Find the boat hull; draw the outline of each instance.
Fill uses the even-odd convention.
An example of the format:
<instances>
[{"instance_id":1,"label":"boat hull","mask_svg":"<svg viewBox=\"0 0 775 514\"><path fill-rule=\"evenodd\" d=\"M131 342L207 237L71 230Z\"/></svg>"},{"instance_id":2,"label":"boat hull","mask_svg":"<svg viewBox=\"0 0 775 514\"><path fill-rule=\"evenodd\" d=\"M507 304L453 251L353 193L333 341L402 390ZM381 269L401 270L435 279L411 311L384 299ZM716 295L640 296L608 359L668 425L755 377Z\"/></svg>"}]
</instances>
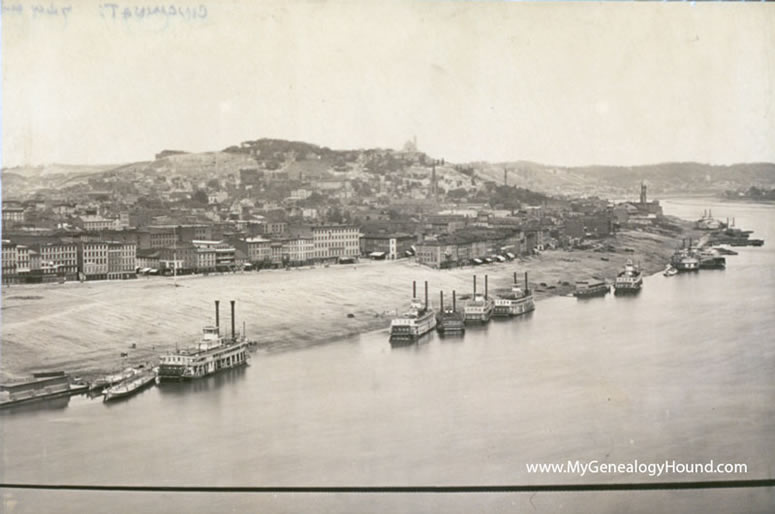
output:
<instances>
[{"instance_id":1,"label":"boat hull","mask_svg":"<svg viewBox=\"0 0 775 514\"><path fill-rule=\"evenodd\" d=\"M588 290L574 292L574 296L578 298L585 298L600 297L604 296L610 292L609 285L604 287L596 288Z\"/></svg>"}]
</instances>

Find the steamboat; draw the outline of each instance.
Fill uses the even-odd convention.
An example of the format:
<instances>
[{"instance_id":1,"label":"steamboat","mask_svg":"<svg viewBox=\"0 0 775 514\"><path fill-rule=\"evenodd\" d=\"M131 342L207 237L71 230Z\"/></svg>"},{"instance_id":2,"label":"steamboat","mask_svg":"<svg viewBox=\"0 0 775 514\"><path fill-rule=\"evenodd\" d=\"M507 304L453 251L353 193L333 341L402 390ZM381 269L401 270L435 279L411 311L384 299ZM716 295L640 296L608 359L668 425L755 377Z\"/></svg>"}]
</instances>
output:
<instances>
[{"instance_id":1,"label":"steamboat","mask_svg":"<svg viewBox=\"0 0 775 514\"><path fill-rule=\"evenodd\" d=\"M696 250L692 248L692 242L690 238L688 247L684 247L682 242L682 247L680 248L672 255L670 263L678 272L690 272L699 270L699 261Z\"/></svg>"},{"instance_id":2,"label":"steamboat","mask_svg":"<svg viewBox=\"0 0 775 514\"><path fill-rule=\"evenodd\" d=\"M428 300L428 284L426 280L425 285L425 303L416 298L416 282L413 280L413 295L408 311L400 315L391 321L390 332L390 339L391 343L411 343L416 341L421 337L436 328L437 321L435 312L430 307Z\"/></svg>"},{"instance_id":3,"label":"steamboat","mask_svg":"<svg viewBox=\"0 0 775 514\"><path fill-rule=\"evenodd\" d=\"M517 282L517 275L514 271L512 290L510 292L499 296L494 301L494 308L493 315L496 317L509 317L518 316L533 311L535 307L533 296L528 284L528 275L525 271L524 280L524 290L520 288Z\"/></svg>"},{"instance_id":4,"label":"steamboat","mask_svg":"<svg viewBox=\"0 0 775 514\"><path fill-rule=\"evenodd\" d=\"M484 295L477 295L476 288L476 277L474 274L473 281L473 295L464 308L464 323L486 323L490 321L494 310L494 300L488 294L488 276L485 274L485 291Z\"/></svg>"},{"instance_id":5,"label":"steamboat","mask_svg":"<svg viewBox=\"0 0 775 514\"><path fill-rule=\"evenodd\" d=\"M204 377L224 370L247 365L249 357L248 350L250 343L246 338L244 333L238 338L235 333L235 301L231 300L231 337L227 337L220 334L219 318L219 301L215 301L216 322L215 326L204 326L202 338L196 347L178 350L161 356L158 373L157 382L190 380Z\"/></svg>"},{"instance_id":6,"label":"steamboat","mask_svg":"<svg viewBox=\"0 0 775 514\"><path fill-rule=\"evenodd\" d=\"M440 292L440 311L437 317L437 321L436 328L439 333L443 335L450 334L463 334L465 331L464 315L456 309L456 294L453 289L452 296L452 306L445 309L443 291Z\"/></svg>"},{"instance_id":7,"label":"steamboat","mask_svg":"<svg viewBox=\"0 0 775 514\"><path fill-rule=\"evenodd\" d=\"M631 294L640 292L643 284L642 274L638 266L633 264L632 260L628 259L623 270L616 277L614 285L614 294L618 295L623 294Z\"/></svg>"}]
</instances>

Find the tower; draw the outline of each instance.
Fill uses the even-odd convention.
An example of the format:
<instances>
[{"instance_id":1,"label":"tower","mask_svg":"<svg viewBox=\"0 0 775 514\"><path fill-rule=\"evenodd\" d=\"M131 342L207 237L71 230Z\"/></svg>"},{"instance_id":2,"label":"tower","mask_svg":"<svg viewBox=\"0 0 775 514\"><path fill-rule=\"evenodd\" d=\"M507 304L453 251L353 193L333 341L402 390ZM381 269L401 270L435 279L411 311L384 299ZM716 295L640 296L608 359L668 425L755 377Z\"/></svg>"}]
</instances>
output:
<instances>
[{"instance_id":1,"label":"tower","mask_svg":"<svg viewBox=\"0 0 775 514\"><path fill-rule=\"evenodd\" d=\"M641 182L640 199L640 203L643 204L647 203L647 187L644 181Z\"/></svg>"}]
</instances>

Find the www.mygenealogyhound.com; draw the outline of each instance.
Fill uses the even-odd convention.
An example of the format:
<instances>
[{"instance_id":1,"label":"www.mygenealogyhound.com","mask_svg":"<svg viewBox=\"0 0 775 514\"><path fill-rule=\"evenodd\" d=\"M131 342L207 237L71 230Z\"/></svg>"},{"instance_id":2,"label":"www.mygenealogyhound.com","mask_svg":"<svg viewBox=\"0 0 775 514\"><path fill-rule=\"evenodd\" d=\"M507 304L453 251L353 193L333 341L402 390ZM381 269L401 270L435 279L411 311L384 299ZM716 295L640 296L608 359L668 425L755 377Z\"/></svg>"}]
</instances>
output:
<instances>
[{"instance_id":1,"label":"www.mygenealogyhound.com","mask_svg":"<svg viewBox=\"0 0 775 514\"><path fill-rule=\"evenodd\" d=\"M587 473L592 474L620 473L625 474L646 474L651 477L658 477L664 474L721 474L748 473L747 464L716 463L712 460L704 463L686 463L673 460L666 460L662 462L639 462L637 459L631 462L623 463L608 463L595 460L585 462L578 460L561 463L526 463L528 473L575 474L584 477Z\"/></svg>"}]
</instances>

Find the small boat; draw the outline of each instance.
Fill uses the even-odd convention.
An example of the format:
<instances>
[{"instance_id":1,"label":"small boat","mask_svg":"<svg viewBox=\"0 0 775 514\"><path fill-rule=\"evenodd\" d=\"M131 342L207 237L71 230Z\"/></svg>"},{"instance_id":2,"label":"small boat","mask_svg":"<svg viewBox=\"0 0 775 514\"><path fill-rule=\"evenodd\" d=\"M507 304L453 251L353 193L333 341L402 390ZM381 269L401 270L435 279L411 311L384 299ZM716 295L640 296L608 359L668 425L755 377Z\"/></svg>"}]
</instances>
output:
<instances>
[{"instance_id":1,"label":"small boat","mask_svg":"<svg viewBox=\"0 0 775 514\"><path fill-rule=\"evenodd\" d=\"M136 393L147 386L155 383L158 372L157 368L152 369L138 369L134 375L119 383L109 388L104 391L104 401L108 401L121 398L127 397Z\"/></svg>"},{"instance_id":2,"label":"small boat","mask_svg":"<svg viewBox=\"0 0 775 514\"><path fill-rule=\"evenodd\" d=\"M672 266L668 265L665 270L664 269L663 275L667 277L672 276L678 274L678 270Z\"/></svg>"},{"instance_id":3,"label":"small boat","mask_svg":"<svg viewBox=\"0 0 775 514\"><path fill-rule=\"evenodd\" d=\"M137 370L130 367L120 372L98 378L90 383L88 388L89 392L94 392L103 390L105 388L110 387L119 383L134 375Z\"/></svg>"}]
</instances>

